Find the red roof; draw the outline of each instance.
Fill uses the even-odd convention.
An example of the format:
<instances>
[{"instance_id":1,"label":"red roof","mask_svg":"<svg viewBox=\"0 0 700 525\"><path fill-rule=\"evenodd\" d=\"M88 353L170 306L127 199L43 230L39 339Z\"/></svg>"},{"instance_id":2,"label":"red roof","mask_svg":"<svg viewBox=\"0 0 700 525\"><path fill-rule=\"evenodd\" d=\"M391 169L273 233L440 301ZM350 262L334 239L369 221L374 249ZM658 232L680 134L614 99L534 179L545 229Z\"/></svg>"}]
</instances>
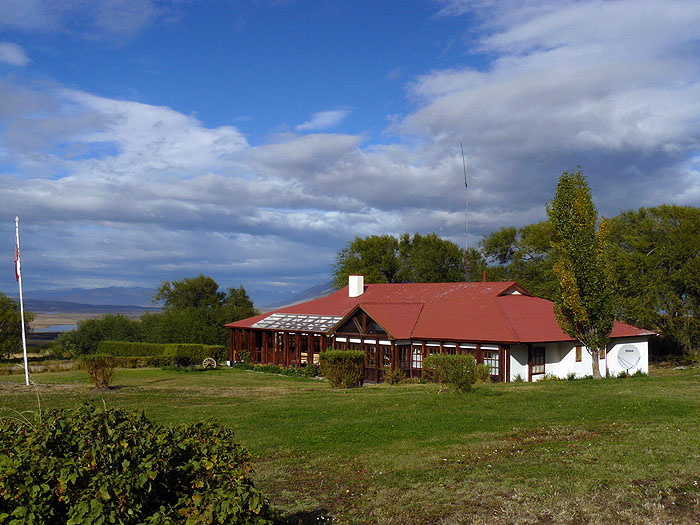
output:
<instances>
[{"instance_id":1,"label":"red roof","mask_svg":"<svg viewBox=\"0 0 700 525\"><path fill-rule=\"evenodd\" d=\"M359 307L387 331L392 339L450 340L476 342L521 343L567 341L574 340L561 331L554 315L553 302L532 296L514 282L471 282L459 283L370 284L364 286L364 293L358 297L350 298L346 287L326 297L280 309L225 325L232 328L250 328L257 322L274 313L307 314L345 317ZM611 337L621 337L655 335L651 331L616 322Z\"/></svg>"}]
</instances>

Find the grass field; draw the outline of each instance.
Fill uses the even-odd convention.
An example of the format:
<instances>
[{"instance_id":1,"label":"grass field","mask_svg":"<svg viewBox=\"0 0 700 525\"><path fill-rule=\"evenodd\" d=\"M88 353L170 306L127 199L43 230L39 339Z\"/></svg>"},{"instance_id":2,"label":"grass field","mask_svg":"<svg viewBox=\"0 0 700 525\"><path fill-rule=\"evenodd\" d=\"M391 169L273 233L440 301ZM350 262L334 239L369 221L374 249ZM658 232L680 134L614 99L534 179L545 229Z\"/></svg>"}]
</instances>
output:
<instances>
[{"instance_id":1,"label":"grass field","mask_svg":"<svg viewBox=\"0 0 700 525\"><path fill-rule=\"evenodd\" d=\"M325 382L226 369L203 372L176 372L153 369L118 370L113 378L114 390L97 392L89 387L85 372L46 373L36 376L37 389L22 386L23 376L5 376L0 383L0 403L7 418L16 410L37 410L36 390L47 408L70 406L92 398L111 406L145 411L151 419L170 424L215 418L234 429L240 442L255 455L256 483L292 523L399 523L699 523L700 513L700 368L681 371L656 371L649 377L618 379L481 385L468 395L441 391L437 384L375 385L347 391L331 390Z\"/></svg>"}]
</instances>

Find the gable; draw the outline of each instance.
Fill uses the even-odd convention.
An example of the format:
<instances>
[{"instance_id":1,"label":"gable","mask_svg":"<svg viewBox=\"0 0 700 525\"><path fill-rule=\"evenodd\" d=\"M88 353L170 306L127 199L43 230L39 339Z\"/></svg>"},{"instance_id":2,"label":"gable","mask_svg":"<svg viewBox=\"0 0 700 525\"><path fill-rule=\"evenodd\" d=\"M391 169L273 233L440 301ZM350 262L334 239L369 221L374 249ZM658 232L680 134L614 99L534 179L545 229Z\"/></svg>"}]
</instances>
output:
<instances>
[{"instance_id":1,"label":"gable","mask_svg":"<svg viewBox=\"0 0 700 525\"><path fill-rule=\"evenodd\" d=\"M386 330L361 308L358 308L333 331L336 333L342 333L368 335L379 335L386 336L387 334Z\"/></svg>"}]
</instances>

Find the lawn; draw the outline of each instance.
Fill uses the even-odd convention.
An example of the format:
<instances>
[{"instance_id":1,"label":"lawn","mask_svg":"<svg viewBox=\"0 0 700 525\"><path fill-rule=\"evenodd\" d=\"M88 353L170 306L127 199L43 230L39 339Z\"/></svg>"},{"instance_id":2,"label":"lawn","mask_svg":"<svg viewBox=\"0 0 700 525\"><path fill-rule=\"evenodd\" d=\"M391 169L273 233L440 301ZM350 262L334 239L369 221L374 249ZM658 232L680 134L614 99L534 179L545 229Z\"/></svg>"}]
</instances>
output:
<instances>
[{"instance_id":1,"label":"lawn","mask_svg":"<svg viewBox=\"0 0 700 525\"><path fill-rule=\"evenodd\" d=\"M0 377L0 405L8 418L17 410L36 410L38 393L45 408L70 406L93 398L109 406L145 411L150 418L170 425L213 417L234 429L239 440L255 457L256 483L292 523L374 523L536 523L545 522L698 523L700 517L700 368L681 371L655 371L651 376L626 379L564 381L535 384L521 383L481 385L469 394L446 393L433 384L374 385L352 390L331 390L325 382L226 369L203 372L176 372L153 369L117 370L111 391L96 391L89 386L84 371L36 374L37 388L23 386L23 376Z\"/></svg>"}]
</instances>

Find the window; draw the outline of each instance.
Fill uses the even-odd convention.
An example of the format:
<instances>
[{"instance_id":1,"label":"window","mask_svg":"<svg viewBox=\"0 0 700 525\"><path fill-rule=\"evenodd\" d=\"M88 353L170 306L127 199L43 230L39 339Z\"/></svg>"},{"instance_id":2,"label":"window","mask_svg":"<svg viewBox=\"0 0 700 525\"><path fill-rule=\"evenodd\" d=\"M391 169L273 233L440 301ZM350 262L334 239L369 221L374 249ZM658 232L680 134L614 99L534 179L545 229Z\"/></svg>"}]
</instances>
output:
<instances>
[{"instance_id":1,"label":"window","mask_svg":"<svg viewBox=\"0 0 700 525\"><path fill-rule=\"evenodd\" d=\"M488 365L490 368L490 375L500 375L500 370L499 366L500 362L499 357L499 350L483 350L483 361L484 365Z\"/></svg>"},{"instance_id":2,"label":"window","mask_svg":"<svg viewBox=\"0 0 700 525\"><path fill-rule=\"evenodd\" d=\"M604 360L606 356L606 349L604 348L599 350L599 358L600 360Z\"/></svg>"},{"instance_id":3,"label":"window","mask_svg":"<svg viewBox=\"0 0 700 525\"><path fill-rule=\"evenodd\" d=\"M576 362L581 362L582 360L582 347L580 346L576 346L575 349Z\"/></svg>"},{"instance_id":4,"label":"window","mask_svg":"<svg viewBox=\"0 0 700 525\"><path fill-rule=\"evenodd\" d=\"M532 370L532 375L545 374L545 347L537 347L532 349L531 358Z\"/></svg>"},{"instance_id":5,"label":"window","mask_svg":"<svg viewBox=\"0 0 700 525\"><path fill-rule=\"evenodd\" d=\"M365 345L365 352L366 366L372 368L376 367L376 357L377 347L374 345Z\"/></svg>"},{"instance_id":6,"label":"window","mask_svg":"<svg viewBox=\"0 0 700 525\"><path fill-rule=\"evenodd\" d=\"M413 365L412 363L413 368L417 369L421 369L422 367L422 360L423 358L422 353L422 349L419 347L413 347Z\"/></svg>"}]
</instances>

